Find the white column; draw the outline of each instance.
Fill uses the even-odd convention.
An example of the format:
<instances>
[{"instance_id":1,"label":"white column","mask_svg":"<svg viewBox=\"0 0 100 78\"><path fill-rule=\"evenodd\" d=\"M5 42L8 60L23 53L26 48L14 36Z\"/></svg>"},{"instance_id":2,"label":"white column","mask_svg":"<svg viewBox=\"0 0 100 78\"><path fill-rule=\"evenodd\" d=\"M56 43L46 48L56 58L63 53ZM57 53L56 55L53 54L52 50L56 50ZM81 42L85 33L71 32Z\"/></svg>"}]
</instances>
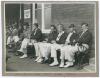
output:
<instances>
[{"instance_id":1,"label":"white column","mask_svg":"<svg viewBox=\"0 0 100 78\"><path fill-rule=\"evenodd\" d=\"M46 17L45 12L45 6L44 5L46 4L42 3L42 32L45 33L50 33L50 29L45 29L45 15Z\"/></svg>"},{"instance_id":2,"label":"white column","mask_svg":"<svg viewBox=\"0 0 100 78\"><path fill-rule=\"evenodd\" d=\"M42 22L42 31L43 33L45 28L44 17L44 3L42 3L42 12L41 10L42 14L41 12L42 16L42 20L41 18Z\"/></svg>"},{"instance_id":3,"label":"white column","mask_svg":"<svg viewBox=\"0 0 100 78\"><path fill-rule=\"evenodd\" d=\"M32 21L33 25L35 22L35 3L33 3L32 6L32 14L33 12L32 17L33 18Z\"/></svg>"},{"instance_id":4,"label":"white column","mask_svg":"<svg viewBox=\"0 0 100 78\"><path fill-rule=\"evenodd\" d=\"M35 23L35 3L32 4L32 24L34 24ZM33 27L33 26L32 26ZM33 28L32 28L33 29Z\"/></svg>"},{"instance_id":5,"label":"white column","mask_svg":"<svg viewBox=\"0 0 100 78\"><path fill-rule=\"evenodd\" d=\"M21 9L22 11L21 7L21 3L20 6L20 20L21 18Z\"/></svg>"}]
</instances>

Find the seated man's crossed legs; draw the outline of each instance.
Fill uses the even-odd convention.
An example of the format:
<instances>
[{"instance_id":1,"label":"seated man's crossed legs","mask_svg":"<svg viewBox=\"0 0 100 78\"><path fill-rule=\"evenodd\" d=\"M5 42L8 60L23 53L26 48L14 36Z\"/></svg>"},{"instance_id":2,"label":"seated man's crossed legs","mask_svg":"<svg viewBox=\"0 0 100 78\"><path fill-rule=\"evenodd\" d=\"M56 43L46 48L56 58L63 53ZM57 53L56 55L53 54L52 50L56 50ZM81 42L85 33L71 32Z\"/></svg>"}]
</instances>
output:
<instances>
[{"instance_id":1,"label":"seated man's crossed legs","mask_svg":"<svg viewBox=\"0 0 100 78\"><path fill-rule=\"evenodd\" d=\"M61 62L59 67L66 67L73 66L73 65L75 61L74 57L75 53L79 51L79 52L83 51L83 52L87 50L88 48L83 47L85 46L81 46L81 47L76 44L75 46L68 45L63 47L62 49L61 47L61 58L60 56ZM65 62L64 64L64 60L68 60Z\"/></svg>"},{"instance_id":2,"label":"seated man's crossed legs","mask_svg":"<svg viewBox=\"0 0 100 78\"><path fill-rule=\"evenodd\" d=\"M34 61L39 62L40 62L48 60L48 57L50 53L51 45L50 43L44 43L40 42L39 44L38 42L38 48L39 46L38 50L37 55L36 53L37 59Z\"/></svg>"},{"instance_id":3,"label":"seated man's crossed legs","mask_svg":"<svg viewBox=\"0 0 100 78\"><path fill-rule=\"evenodd\" d=\"M57 50L62 48L62 45L60 44L55 44L57 43L51 45L51 56L54 60L53 63L52 63L48 66L55 66L59 64L57 58Z\"/></svg>"},{"instance_id":4,"label":"seated man's crossed legs","mask_svg":"<svg viewBox=\"0 0 100 78\"><path fill-rule=\"evenodd\" d=\"M27 45L31 45L28 43L30 43L30 39L25 38L22 42L21 47L18 51L19 51L23 53L23 56L19 57L22 58L26 58L27 56ZM34 43L34 40L31 40L31 44L34 45L34 46L37 52L38 49L37 44L38 43Z\"/></svg>"},{"instance_id":5,"label":"seated man's crossed legs","mask_svg":"<svg viewBox=\"0 0 100 78\"><path fill-rule=\"evenodd\" d=\"M76 46L67 45L61 48L61 58L60 56L61 62L59 67L68 67L73 65L74 59L74 53L78 51L76 50L78 50ZM67 60L66 64L65 61L65 60Z\"/></svg>"}]
</instances>

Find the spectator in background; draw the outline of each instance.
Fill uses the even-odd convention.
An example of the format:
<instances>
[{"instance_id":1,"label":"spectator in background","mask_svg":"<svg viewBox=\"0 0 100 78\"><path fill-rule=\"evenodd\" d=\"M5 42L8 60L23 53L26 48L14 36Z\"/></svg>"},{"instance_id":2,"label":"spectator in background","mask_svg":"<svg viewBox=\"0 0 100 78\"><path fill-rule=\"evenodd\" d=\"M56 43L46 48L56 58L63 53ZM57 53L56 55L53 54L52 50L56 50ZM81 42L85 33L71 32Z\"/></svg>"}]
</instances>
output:
<instances>
[{"instance_id":1,"label":"spectator in background","mask_svg":"<svg viewBox=\"0 0 100 78\"><path fill-rule=\"evenodd\" d=\"M13 48L13 45L17 43L19 40L18 34L17 25L15 24L11 26L9 30L9 36L7 40L7 46L11 48L12 46Z\"/></svg>"}]
</instances>

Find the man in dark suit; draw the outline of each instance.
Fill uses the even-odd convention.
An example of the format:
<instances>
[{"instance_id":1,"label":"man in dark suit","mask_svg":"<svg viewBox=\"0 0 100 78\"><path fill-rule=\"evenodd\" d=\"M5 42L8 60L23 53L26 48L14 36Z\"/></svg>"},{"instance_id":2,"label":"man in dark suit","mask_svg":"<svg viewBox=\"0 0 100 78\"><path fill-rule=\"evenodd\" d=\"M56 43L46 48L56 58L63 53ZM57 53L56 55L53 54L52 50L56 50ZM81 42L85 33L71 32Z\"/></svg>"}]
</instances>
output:
<instances>
[{"instance_id":1,"label":"man in dark suit","mask_svg":"<svg viewBox=\"0 0 100 78\"><path fill-rule=\"evenodd\" d=\"M34 25L34 29L31 34L31 39L37 42L41 42L42 40L42 33L40 29L38 27L38 23L35 23Z\"/></svg>"},{"instance_id":2,"label":"man in dark suit","mask_svg":"<svg viewBox=\"0 0 100 78\"><path fill-rule=\"evenodd\" d=\"M58 27L58 31L59 33L55 41L52 41L53 44L51 44L51 56L54 60L53 63L50 64L50 66L53 66L58 65L57 55L57 51L59 48L60 50L63 45L64 43L65 45L65 42L67 35L64 30L64 25L63 24L59 24Z\"/></svg>"},{"instance_id":3,"label":"man in dark suit","mask_svg":"<svg viewBox=\"0 0 100 78\"><path fill-rule=\"evenodd\" d=\"M38 50L38 45L37 44L40 40L41 42L42 37L42 33L40 29L38 28L38 24L36 22L34 25L34 29L31 33L31 29L27 29L29 30L27 34L26 32L27 37L23 39L25 40L22 41L22 44L20 50L17 50L24 53L24 55L19 58L26 58L27 56L27 46L30 45L34 45L36 52L37 54Z\"/></svg>"},{"instance_id":4,"label":"man in dark suit","mask_svg":"<svg viewBox=\"0 0 100 78\"><path fill-rule=\"evenodd\" d=\"M74 55L77 51L81 52L85 52L88 48L89 49L91 42L92 36L88 29L88 24L87 23L83 23L82 26L82 30L81 34L80 34L78 39L76 40L75 45L71 46L73 45L69 45L67 46L62 48L61 51L63 53L65 53L65 58L63 59L68 60L65 64L67 64L62 67L67 67L72 66L74 61L76 61L74 59Z\"/></svg>"},{"instance_id":5,"label":"man in dark suit","mask_svg":"<svg viewBox=\"0 0 100 78\"><path fill-rule=\"evenodd\" d=\"M37 56L36 54L37 58L37 59L34 61L39 62L45 63L48 59L50 52L50 48L52 41L56 40L57 35L57 33L58 35L57 30L55 25L51 25L50 32L47 37L48 38L43 39L45 40L43 41L39 43L38 42L39 47L39 51L37 52L39 52Z\"/></svg>"}]
</instances>

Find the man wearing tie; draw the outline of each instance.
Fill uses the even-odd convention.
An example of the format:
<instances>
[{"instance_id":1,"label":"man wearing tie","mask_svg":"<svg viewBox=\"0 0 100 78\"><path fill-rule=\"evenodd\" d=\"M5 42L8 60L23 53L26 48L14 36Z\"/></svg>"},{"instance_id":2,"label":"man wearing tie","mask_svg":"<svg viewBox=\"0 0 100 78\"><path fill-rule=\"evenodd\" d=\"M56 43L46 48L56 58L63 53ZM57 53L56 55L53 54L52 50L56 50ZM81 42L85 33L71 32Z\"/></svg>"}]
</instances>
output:
<instances>
[{"instance_id":1,"label":"man wearing tie","mask_svg":"<svg viewBox=\"0 0 100 78\"><path fill-rule=\"evenodd\" d=\"M50 64L50 66L53 66L58 65L57 55L57 51L59 48L60 50L63 45L64 43L65 45L65 42L67 35L64 30L64 25L63 24L59 24L58 27L58 31L59 33L55 41L54 40L52 45L51 43L51 56L54 60L53 63Z\"/></svg>"},{"instance_id":2,"label":"man wearing tie","mask_svg":"<svg viewBox=\"0 0 100 78\"><path fill-rule=\"evenodd\" d=\"M87 48L88 50L91 45L92 36L88 29L88 24L86 23L84 23L80 26L82 26L82 31L80 35L79 36L79 37L75 43L75 45L71 46L73 45L70 45L66 46L61 49L61 52L64 53L65 57L64 58L65 60L69 60L64 64L67 64L62 67L67 67L72 66L74 61L75 61L74 58L74 54L78 51L79 52L83 52L87 50Z\"/></svg>"}]
</instances>

